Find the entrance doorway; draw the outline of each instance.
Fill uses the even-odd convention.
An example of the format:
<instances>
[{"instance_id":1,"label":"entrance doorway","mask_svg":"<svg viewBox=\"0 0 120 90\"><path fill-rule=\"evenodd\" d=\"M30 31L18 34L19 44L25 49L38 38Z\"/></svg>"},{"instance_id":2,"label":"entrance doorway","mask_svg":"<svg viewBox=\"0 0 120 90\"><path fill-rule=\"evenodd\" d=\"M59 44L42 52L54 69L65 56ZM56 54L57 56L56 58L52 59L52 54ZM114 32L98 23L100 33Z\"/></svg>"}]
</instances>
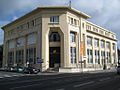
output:
<instances>
[{"instance_id":1,"label":"entrance doorway","mask_svg":"<svg viewBox=\"0 0 120 90\"><path fill-rule=\"evenodd\" d=\"M49 50L49 67L52 68L56 68L60 67L60 47L50 47Z\"/></svg>"}]
</instances>

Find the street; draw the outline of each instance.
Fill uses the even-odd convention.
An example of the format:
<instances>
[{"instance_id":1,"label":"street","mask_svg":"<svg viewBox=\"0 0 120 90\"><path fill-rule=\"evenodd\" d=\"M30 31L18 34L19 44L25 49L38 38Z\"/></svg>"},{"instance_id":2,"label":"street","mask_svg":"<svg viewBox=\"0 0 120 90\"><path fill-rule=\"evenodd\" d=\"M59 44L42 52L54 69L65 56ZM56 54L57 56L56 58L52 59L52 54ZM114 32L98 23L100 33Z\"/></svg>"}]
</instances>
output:
<instances>
[{"instance_id":1,"label":"street","mask_svg":"<svg viewBox=\"0 0 120 90\"><path fill-rule=\"evenodd\" d=\"M0 76L7 73L8 77L2 78L0 78L0 89L3 90L120 90L120 75L117 75L116 72L106 72L100 73L102 72L94 73L67 73L69 74L61 73L50 73L32 74L19 74L19 73L15 75L12 72L10 72L11 74L8 75L9 72L4 72L0 72ZM13 75L11 78L10 75Z\"/></svg>"}]
</instances>

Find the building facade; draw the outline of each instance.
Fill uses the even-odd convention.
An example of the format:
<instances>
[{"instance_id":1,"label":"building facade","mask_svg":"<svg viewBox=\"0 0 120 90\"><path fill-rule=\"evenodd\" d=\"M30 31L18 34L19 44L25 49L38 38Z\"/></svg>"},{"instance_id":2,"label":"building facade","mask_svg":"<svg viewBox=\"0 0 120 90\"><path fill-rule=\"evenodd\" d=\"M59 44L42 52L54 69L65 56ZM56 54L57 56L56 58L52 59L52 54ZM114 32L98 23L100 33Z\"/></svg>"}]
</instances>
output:
<instances>
[{"instance_id":1,"label":"building facade","mask_svg":"<svg viewBox=\"0 0 120 90\"><path fill-rule=\"evenodd\" d=\"M64 6L51 6L47 7L39 7L31 12L10 23L3 27L2 28L4 31L4 44L3 63L3 67L8 66L6 67L13 66L20 66L25 67L29 65L33 67L40 68L44 71L48 69L49 68L59 68L60 73L61 72L67 71L69 72L74 71L87 70L89 69L94 70L114 67L117 63L118 62L117 55L117 43L116 34L92 23L87 21L87 19L91 17L70 7ZM42 64L38 63L42 61L39 60L43 60Z\"/></svg>"}]
</instances>

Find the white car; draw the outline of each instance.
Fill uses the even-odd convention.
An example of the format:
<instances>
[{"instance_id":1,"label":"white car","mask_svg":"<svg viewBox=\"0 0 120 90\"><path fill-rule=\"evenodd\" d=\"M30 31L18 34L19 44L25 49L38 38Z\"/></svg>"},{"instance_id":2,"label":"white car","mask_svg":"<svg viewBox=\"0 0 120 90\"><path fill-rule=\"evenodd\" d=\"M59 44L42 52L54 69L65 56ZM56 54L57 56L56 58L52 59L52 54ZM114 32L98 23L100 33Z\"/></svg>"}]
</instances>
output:
<instances>
[{"instance_id":1,"label":"white car","mask_svg":"<svg viewBox=\"0 0 120 90\"><path fill-rule=\"evenodd\" d=\"M117 66L117 74L120 74L120 66Z\"/></svg>"}]
</instances>

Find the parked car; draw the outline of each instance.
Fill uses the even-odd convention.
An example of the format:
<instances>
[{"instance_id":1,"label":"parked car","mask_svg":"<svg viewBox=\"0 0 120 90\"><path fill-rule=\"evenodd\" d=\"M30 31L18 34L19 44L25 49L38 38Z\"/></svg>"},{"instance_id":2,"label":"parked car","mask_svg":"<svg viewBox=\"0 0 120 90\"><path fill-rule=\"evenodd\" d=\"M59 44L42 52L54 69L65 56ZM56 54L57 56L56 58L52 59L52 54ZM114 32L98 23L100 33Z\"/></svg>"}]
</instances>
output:
<instances>
[{"instance_id":1,"label":"parked car","mask_svg":"<svg viewBox=\"0 0 120 90\"><path fill-rule=\"evenodd\" d=\"M117 66L117 74L120 74L120 66Z\"/></svg>"},{"instance_id":2,"label":"parked car","mask_svg":"<svg viewBox=\"0 0 120 90\"><path fill-rule=\"evenodd\" d=\"M33 74L31 73L37 74L39 71L40 70L33 67L25 67L23 72L26 73Z\"/></svg>"},{"instance_id":3,"label":"parked car","mask_svg":"<svg viewBox=\"0 0 120 90\"><path fill-rule=\"evenodd\" d=\"M17 67L11 67L10 70L12 72L17 72Z\"/></svg>"},{"instance_id":4,"label":"parked car","mask_svg":"<svg viewBox=\"0 0 120 90\"><path fill-rule=\"evenodd\" d=\"M24 69L21 67L17 67L17 71L19 72L23 72Z\"/></svg>"}]
</instances>

